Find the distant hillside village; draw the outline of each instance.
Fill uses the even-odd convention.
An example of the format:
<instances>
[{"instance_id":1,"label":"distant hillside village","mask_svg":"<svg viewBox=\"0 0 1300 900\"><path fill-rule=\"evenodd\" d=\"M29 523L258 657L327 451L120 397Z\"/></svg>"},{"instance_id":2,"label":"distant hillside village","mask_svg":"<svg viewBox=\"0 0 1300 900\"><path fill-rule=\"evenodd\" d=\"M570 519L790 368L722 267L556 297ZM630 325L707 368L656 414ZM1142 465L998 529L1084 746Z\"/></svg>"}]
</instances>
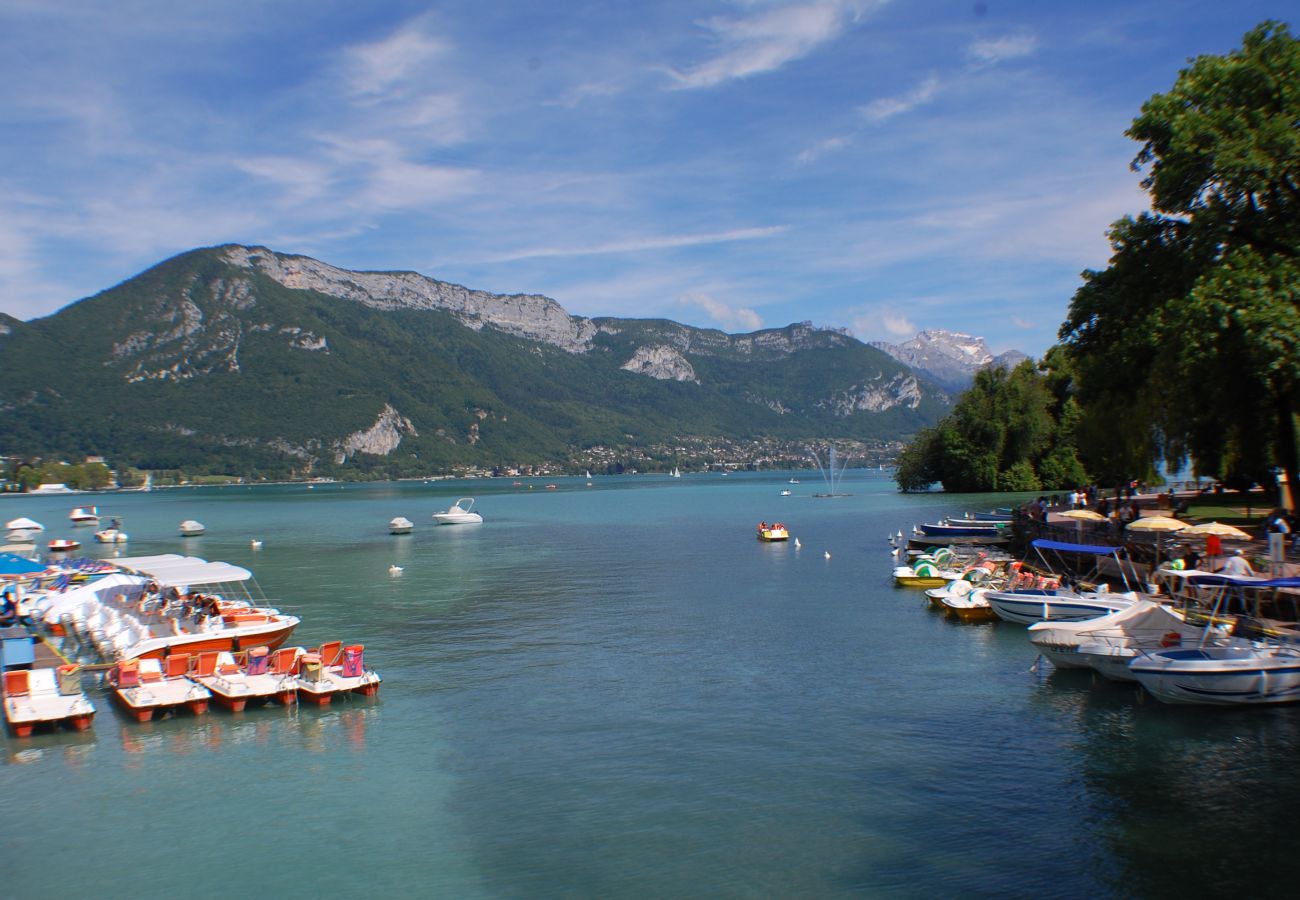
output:
<instances>
[{"instance_id":1,"label":"distant hillside village","mask_svg":"<svg viewBox=\"0 0 1300 900\"><path fill-rule=\"evenodd\" d=\"M676 469L686 472L814 469L813 447L805 442L762 439L742 440L697 437L643 447L597 446L574 451L567 459L532 463L505 463L494 465L467 465L402 477L408 479L462 477L556 477L586 473L613 475L666 472ZM272 478L237 472L223 474L191 473L179 469L143 470L127 467L117 471L102 456L89 456L82 463L0 456L0 493L57 493L203 484L330 480L306 469L287 478ZM837 450L849 459L850 467L892 466L905 445L900 441L836 441ZM357 480L366 477L356 472Z\"/></svg>"}]
</instances>

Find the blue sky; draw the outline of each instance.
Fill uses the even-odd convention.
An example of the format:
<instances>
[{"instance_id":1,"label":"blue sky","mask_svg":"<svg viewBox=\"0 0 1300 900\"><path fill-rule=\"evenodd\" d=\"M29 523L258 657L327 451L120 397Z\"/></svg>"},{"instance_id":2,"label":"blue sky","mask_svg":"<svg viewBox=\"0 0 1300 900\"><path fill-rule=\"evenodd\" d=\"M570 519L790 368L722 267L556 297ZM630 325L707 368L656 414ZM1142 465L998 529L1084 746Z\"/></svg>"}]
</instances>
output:
<instances>
[{"instance_id":1,"label":"blue sky","mask_svg":"<svg viewBox=\"0 0 1300 900\"><path fill-rule=\"evenodd\" d=\"M1105 226L1146 203L1130 164L1138 147L1122 135L1146 98L1169 89L1189 57L1237 48L1244 33L1266 17L1287 21L1288 4L1252 2L934 2L899 0L695 0L691 2L337 2L0 0L0 309L23 320L44 316L190 248L230 242L259 244L355 269L408 270L487 291L545 293L575 314L671 318L694 325L744 331L805 320L848 329L863 340L903 340L920 329L944 327L984 335L992 347L1039 353L1052 343L1082 269L1106 265Z\"/></svg>"}]
</instances>

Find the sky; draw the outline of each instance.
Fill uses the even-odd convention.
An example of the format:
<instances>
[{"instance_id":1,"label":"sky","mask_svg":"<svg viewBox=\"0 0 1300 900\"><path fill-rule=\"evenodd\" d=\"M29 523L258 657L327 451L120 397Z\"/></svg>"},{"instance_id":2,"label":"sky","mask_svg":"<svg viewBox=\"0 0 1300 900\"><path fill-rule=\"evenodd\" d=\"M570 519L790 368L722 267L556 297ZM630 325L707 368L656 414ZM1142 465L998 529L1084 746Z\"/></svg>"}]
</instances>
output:
<instances>
[{"instance_id":1,"label":"sky","mask_svg":"<svg viewBox=\"0 0 1300 900\"><path fill-rule=\"evenodd\" d=\"M870 340L904 341L922 329L946 328L986 337L991 348L1040 354L1053 343L1084 269L1106 267L1109 223L1148 208L1126 130L1146 99L1169 88L1196 55L1228 53L1263 19L1289 20L1281 2L845 0L743 0L344 2L332 0L0 1L0 310L23 320L46 316L189 249L227 243L259 245L358 270L409 270L486 292L546 294L577 315L663 318L740 333L807 320Z\"/></svg>"}]
</instances>

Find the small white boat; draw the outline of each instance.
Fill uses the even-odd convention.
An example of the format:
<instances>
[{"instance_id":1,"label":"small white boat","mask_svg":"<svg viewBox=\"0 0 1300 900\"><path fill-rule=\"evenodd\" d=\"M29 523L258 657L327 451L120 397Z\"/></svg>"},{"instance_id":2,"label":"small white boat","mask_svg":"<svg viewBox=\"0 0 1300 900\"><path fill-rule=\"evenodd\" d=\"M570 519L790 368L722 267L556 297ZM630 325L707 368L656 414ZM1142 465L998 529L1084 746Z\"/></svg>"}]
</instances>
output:
<instances>
[{"instance_id":1,"label":"small white boat","mask_svg":"<svg viewBox=\"0 0 1300 900\"><path fill-rule=\"evenodd\" d=\"M1047 588L1043 589L1019 589L987 592L986 598L996 615L1005 621L1028 626L1040 622L1051 620L1077 621L1094 619L1131 607L1139 598L1133 591L1125 594L1107 593L1080 593L1072 590Z\"/></svg>"},{"instance_id":2,"label":"small white boat","mask_svg":"<svg viewBox=\"0 0 1300 900\"><path fill-rule=\"evenodd\" d=\"M203 534L206 530L205 526L201 523L195 520L190 519L180 522L179 529L181 536L198 536Z\"/></svg>"},{"instance_id":3,"label":"small white boat","mask_svg":"<svg viewBox=\"0 0 1300 900\"><path fill-rule=\"evenodd\" d=\"M472 510L474 498L460 498L448 509L432 514L437 525L470 524L478 524L483 521L482 516Z\"/></svg>"},{"instance_id":4,"label":"small white boat","mask_svg":"<svg viewBox=\"0 0 1300 900\"><path fill-rule=\"evenodd\" d=\"M1049 620L1028 626L1030 642L1058 668L1092 668L1111 680L1134 680L1128 670L1129 661L1145 650L1152 651L1194 644L1202 638L1205 630L1186 623L1183 613L1164 605L1142 598L1125 609L1089 620L1073 621Z\"/></svg>"},{"instance_id":5,"label":"small white boat","mask_svg":"<svg viewBox=\"0 0 1300 900\"><path fill-rule=\"evenodd\" d=\"M674 467L671 473L671 477L680 478L681 474L679 468Z\"/></svg>"},{"instance_id":6,"label":"small white boat","mask_svg":"<svg viewBox=\"0 0 1300 900\"><path fill-rule=\"evenodd\" d=\"M792 492L788 489L783 489L785 490L782 490L780 495L783 496L791 496Z\"/></svg>"},{"instance_id":7,"label":"small white boat","mask_svg":"<svg viewBox=\"0 0 1300 900\"><path fill-rule=\"evenodd\" d=\"M98 525L99 521L98 511L96 506L78 507L73 509L69 514L69 518L73 526L85 526Z\"/></svg>"},{"instance_id":8,"label":"small white boat","mask_svg":"<svg viewBox=\"0 0 1300 900\"><path fill-rule=\"evenodd\" d=\"M80 549L81 545L79 541L68 539L54 539L48 542L48 549L52 552L68 552Z\"/></svg>"},{"instance_id":9,"label":"small white boat","mask_svg":"<svg viewBox=\"0 0 1300 900\"><path fill-rule=\"evenodd\" d=\"M7 530L6 539L8 543L35 543L36 537L45 530L45 526L29 518L23 517L8 521L5 526Z\"/></svg>"},{"instance_id":10,"label":"small white boat","mask_svg":"<svg viewBox=\"0 0 1300 900\"><path fill-rule=\"evenodd\" d=\"M389 527L390 535L401 535L410 534L414 527L413 522L404 517L398 516L389 521Z\"/></svg>"},{"instance_id":11,"label":"small white boat","mask_svg":"<svg viewBox=\"0 0 1300 900\"><path fill-rule=\"evenodd\" d=\"M1174 704L1259 705L1300 701L1300 650L1292 646L1264 645L1260 646L1212 646L1167 649L1135 658L1129 665L1132 676L1149 692L1161 701Z\"/></svg>"},{"instance_id":12,"label":"small white boat","mask_svg":"<svg viewBox=\"0 0 1300 900\"><path fill-rule=\"evenodd\" d=\"M109 544L124 543L128 542L128 535L118 527L114 526L94 532L96 542Z\"/></svg>"}]
</instances>

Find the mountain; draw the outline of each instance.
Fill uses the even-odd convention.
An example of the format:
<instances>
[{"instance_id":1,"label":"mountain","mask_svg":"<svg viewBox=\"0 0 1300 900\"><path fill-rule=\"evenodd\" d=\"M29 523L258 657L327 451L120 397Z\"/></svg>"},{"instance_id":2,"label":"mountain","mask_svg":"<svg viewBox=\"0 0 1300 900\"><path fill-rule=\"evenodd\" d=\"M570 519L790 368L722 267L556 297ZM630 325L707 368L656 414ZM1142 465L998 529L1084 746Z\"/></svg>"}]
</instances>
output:
<instances>
[{"instance_id":1,"label":"mountain","mask_svg":"<svg viewBox=\"0 0 1300 900\"><path fill-rule=\"evenodd\" d=\"M7 318L0 348L0 453L28 455L104 455L120 466L255 475L425 475L459 466L487 466L569 459L584 448L641 446L685 440L898 440L935 421L946 409L947 397L900 363L841 332L802 324L735 335L668 321L570 316L556 301L537 295L497 295L442 282L413 272L357 272L264 248L230 245L190 251L46 318L25 323Z\"/></svg>"},{"instance_id":2,"label":"mountain","mask_svg":"<svg viewBox=\"0 0 1300 900\"><path fill-rule=\"evenodd\" d=\"M946 390L959 392L969 387L977 371L991 365L1010 369L1030 356L1016 350L997 355L992 354L983 338L959 332L935 329L921 331L915 338L897 345L886 342L872 342L871 346L881 350L925 376Z\"/></svg>"}]
</instances>

